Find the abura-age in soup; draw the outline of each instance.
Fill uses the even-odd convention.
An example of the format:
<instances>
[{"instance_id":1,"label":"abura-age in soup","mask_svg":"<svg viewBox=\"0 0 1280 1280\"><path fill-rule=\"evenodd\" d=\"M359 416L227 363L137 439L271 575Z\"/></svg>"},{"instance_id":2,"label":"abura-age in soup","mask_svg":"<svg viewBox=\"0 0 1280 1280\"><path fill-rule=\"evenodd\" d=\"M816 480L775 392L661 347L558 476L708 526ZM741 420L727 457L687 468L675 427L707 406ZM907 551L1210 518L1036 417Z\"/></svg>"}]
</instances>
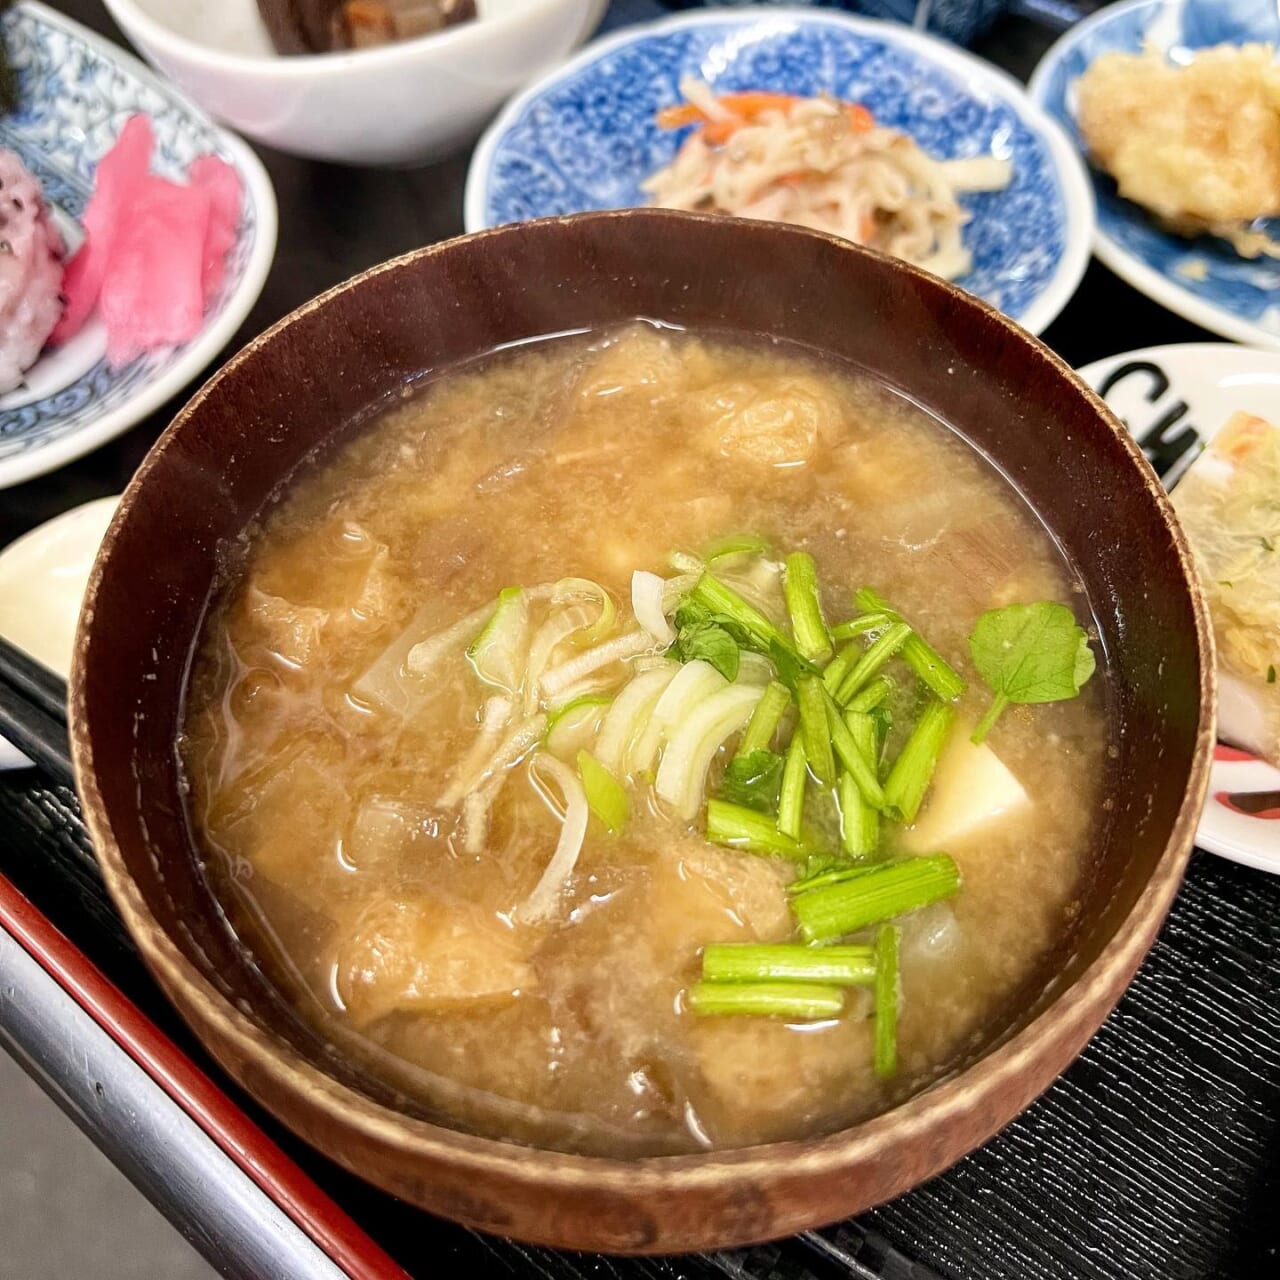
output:
<instances>
[{"instance_id":1,"label":"abura-age in soup","mask_svg":"<svg viewBox=\"0 0 1280 1280\"><path fill-rule=\"evenodd\" d=\"M884 1109L971 1058L1035 996L1074 925L1105 815L1106 700L1086 597L1053 540L1009 483L952 430L865 374L798 348L638 323L619 330L536 341L434 376L296 479L286 498L253 529L210 615L194 666L181 743L194 830L234 922L309 1022L428 1115L481 1134L589 1153L636 1155L730 1147L832 1131Z\"/></svg>"}]
</instances>

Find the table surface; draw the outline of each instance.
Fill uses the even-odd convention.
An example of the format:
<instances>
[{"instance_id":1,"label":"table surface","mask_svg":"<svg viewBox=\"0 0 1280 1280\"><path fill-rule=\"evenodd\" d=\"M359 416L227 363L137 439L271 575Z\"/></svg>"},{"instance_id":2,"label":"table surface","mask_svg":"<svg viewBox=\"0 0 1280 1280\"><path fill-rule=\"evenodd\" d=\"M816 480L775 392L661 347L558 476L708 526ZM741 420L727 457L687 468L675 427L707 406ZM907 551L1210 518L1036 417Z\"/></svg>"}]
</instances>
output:
<instances>
[{"instance_id":1,"label":"table surface","mask_svg":"<svg viewBox=\"0 0 1280 1280\"><path fill-rule=\"evenodd\" d=\"M1039 1101L988 1144L936 1180L860 1218L797 1241L706 1257L625 1261L559 1254L487 1238L411 1210L351 1178L283 1132L222 1076L188 1035L145 974L104 897L72 793L29 772L0 776L0 872L6 875L122 989L204 1067L409 1273L682 1278L721 1276L799 1280L837 1275L922 1280L932 1275L1027 1280L1064 1276L1095 1280L1149 1275L1163 1280L1280 1274L1270 1217L1280 1197L1280 880L1197 852L1165 928L1126 996L1081 1057ZM282 218L278 254L261 298L224 356L311 296L378 261L461 232L466 155L414 171L360 171L259 151L275 183ZM1130 289L1095 261L1076 296L1043 339L1073 365L1144 345L1209 338ZM121 490L178 405L180 397L116 442L62 470L6 492L0 500L0 545L71 505ZM1025 79L1052 35L1029 21L1008 17L977 50ZM97 0L64 0L58 8L125 44ZM614 23L656 11L654 0L617 0L609 18Z\"/></svg>"}]
</instances>

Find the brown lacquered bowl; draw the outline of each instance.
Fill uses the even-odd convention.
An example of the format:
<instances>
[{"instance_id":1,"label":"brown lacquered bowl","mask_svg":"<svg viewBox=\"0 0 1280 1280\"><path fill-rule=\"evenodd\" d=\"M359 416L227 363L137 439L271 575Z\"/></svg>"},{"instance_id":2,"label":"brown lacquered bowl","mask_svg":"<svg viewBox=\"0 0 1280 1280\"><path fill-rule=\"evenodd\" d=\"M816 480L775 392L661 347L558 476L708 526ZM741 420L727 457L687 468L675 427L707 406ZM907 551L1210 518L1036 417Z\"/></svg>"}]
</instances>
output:
<instances>
[{"instance_id":1,"label":"brown lacquered bowl","mask_svg":"<svg viewBox=\"0 0 1280 1280\"><path fill-rule=\"evenodd\" d=\"M833 1221L904 1192L984 1142L1044 1090L1104 1021L1151 944L1179 886L1205 791L1213 731L1212 643L1186 545L1155 476L1105 406L1050 351L997 312L936 278L826 236L773 225L653 211L622 211L510 226L414 253L349 281L288 317L229 362L180 413L138 470L107 536L87 592L72 679L72 734L80 795L110 892L151 971L211 1053L267 1109L326 1155L397 1196L477 1228L553 1245L589 1250L660 1252L741 1245ZM319 444L358 422L419 373L528 337L638 317L781 336L844 356L910 393L982 448L1027 495L1083 574L1113 675L1112 825L1074 937L1065 940L1056 980L1024 1002L970 1066L884 1115L833 1136L722 1153L625 1161L564 1155L466 1135L415 1114L303 1024L236 941L200 871L184 812L175 743L188 665L221 560L249 520L271 504L294 469Z\"/></svg>"}]
</instances>

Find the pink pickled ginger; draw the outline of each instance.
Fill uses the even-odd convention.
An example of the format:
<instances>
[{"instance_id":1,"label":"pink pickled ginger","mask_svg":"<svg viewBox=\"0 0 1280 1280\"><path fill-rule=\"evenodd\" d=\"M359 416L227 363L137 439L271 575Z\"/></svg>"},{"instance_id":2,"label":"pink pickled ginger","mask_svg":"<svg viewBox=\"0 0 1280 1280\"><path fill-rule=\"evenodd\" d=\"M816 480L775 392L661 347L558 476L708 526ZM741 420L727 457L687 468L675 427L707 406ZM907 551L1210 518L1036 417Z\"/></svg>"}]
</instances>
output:
<instances>
[{"instance_id":1,"label":"pink pickled ginger","mask_svg":"<svg viewBox=\"0 0 1280 1280\"><path fill-rule=\"evenodd\" d=\"M202 281L205 243L210 219L210 197L204 190L148 175L138 192L138 201L117 232L98 301L108 334L107 358L112 367L120 367L149 349L190 341L199 334L203 321L205 299Z\"/></svg>"},{"instance_id":2,"label":"pink pickled ginger","mask_svg":"<svg viewBox=\"0 0 1280 1280\"><path fill-rule=\"evenodd\" d=\"M152 349L191 341L201 330L205 310L223 285L226 255L234 243L244 194L236 170L216 156L201 156L190 164L187 185L150 174L154 141L149 118L137 114L128 120L115 144L98 164L93 193L83 217L86 239L68 265L63 284L66 307L52 339L62 343L78 332L98 305L107 329L109 362L117 367Z\"/></svg>"}]
</instances>

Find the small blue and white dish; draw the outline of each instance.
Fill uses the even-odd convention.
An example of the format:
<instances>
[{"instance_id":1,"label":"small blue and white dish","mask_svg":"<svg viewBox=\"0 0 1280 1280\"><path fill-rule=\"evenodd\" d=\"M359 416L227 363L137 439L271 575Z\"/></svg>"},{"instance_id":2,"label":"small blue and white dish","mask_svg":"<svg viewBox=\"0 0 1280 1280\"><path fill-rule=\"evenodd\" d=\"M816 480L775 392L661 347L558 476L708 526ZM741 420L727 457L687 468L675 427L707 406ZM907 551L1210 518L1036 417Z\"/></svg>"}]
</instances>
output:
<instances>
[{"instance_id":1,"label":"small blue and white dish","mask_svg":"<svg viewBox=\"0 0 1280 1280\"><path fill-rule=\"evenodd\" d=\"M672 159L681 137L656 126L657 110L680 100L678 84L686 73L699 77L719 92L756 89L810 96L824 92L866 105L880 123L909 134L930 154L947 159L992 153L1012 160L1014 179L1005 190L959 197L973 218L963 231L974 268L957 282L1037 333L1047 326L1075 291L1088 260L1093 228L1093 201L1082 161L1061 129L1030 103L1016 81L961 50L897 25L819 9L754 8L695 12L628 29L598 42L511 102L482 139L470 164L465 205L467 231L539 217L646 204L642 180Z\"/></svg>"},{"instance_id":2,"label":"small blue and white dish","mask_svg":"<svg viewBox=\"0 0 1280 1280\"><path fill-rule=\"evenodd\" d=\"M1242 258L1225 242L1206 236L1188 239L1163 231L1141 207L1119 196L1113 179L1096 169L1091 174L1098 209L1095 251L1111 270L1161 305L1206 329L1241 342L1280 347L1280 260ZM1187 59L1197 49L1223 44L1267 43L1280 46L1280 9L1274 0L1131 0L1106 8L1062 36L1045 55L1030 81L1031 96L1068 131L1083 156L1085 148L1075 121L1075 82L1095 58L1111 51L1138 53L1148 43L1177 61ZM1271 233L1280 236L1280 224Z\"/></svg>"},{"instance_id":3,"label":"small blue and white dish","mask_svg":"<svg viewBox=\"0 0 1280 1280\"><path fill-rule=\"evenodd\" d=\"M64 347L46 352L28 373L25 385L0 397L0 489L58 468L120 434L182 390L216 357L240 326L260 293L275 253L277 216L274 194L265 170L247 146L221 129L128 54L42 4L23 0L0 17L0 33L17 80L17 110L0 117L0 148L13 149L40 182L69 247L79 244L78 221L90 194L96 165L132 114L143 112L151 118L155 139L154 171L176 177L200 154L215 154L236 168L245 193L236 239L227 256L225 282L206 313L202 334L185 346L151 352L115 371L105 361L105 332L96 317Z\"/></svg>"}]
</instances>

